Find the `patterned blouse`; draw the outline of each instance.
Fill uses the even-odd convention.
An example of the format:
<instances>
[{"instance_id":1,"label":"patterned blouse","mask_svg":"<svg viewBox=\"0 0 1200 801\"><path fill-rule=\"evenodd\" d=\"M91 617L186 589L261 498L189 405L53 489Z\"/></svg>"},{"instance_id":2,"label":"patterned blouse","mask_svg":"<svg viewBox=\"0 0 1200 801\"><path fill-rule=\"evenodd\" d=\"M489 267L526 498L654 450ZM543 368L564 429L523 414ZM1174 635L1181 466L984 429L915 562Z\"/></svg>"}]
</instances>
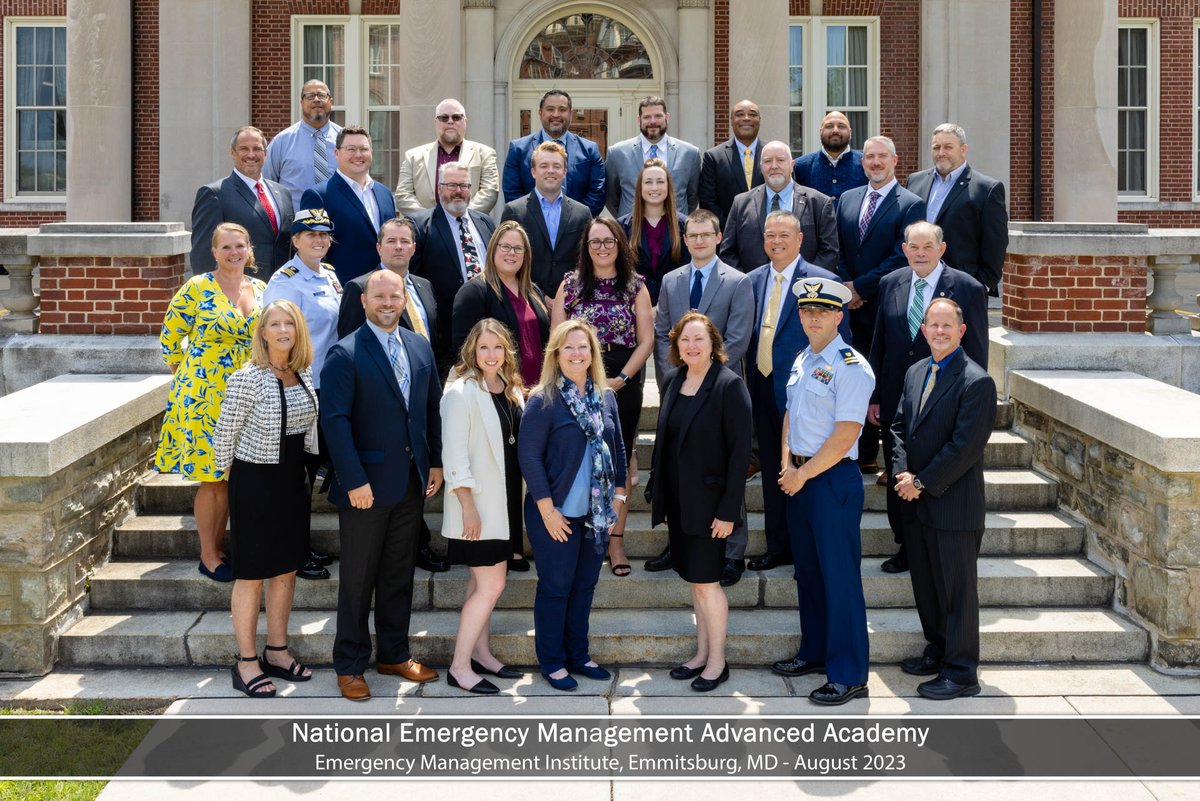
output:
<instances>
[{"instance_id":1,"label":"patterned blouse","mask_svg":"<svg viewBox=\"0 0 1200 801\"><path fill-rule=\"evenodd\" d=\"M644 283L643 277L635 272L622 296L618 296L616 286L617 278L594 279L592 298L581 299L582 283L577 271L566 274L563 284L565 314L569 318L583 319L595 327L601 344L619 348L633 348L637 346L635 301Z\"/></svg>"}]
</instances>

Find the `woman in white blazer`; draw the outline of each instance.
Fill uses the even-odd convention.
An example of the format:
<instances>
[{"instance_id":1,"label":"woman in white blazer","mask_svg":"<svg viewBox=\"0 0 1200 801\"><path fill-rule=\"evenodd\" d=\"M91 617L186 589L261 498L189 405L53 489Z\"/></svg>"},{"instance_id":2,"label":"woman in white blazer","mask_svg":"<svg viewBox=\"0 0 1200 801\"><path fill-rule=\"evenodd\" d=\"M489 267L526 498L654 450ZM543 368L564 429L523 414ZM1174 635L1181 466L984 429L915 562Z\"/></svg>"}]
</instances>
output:
<instances>
[{"instance_id":1,"label":"woman in white blazer","mask_svg":"<svg viewBox=\"0 0 1200 801\"><path fill-rule=\"evenodd\" d=\"M443 470L446 484L442 535L448 540L450 561L468 565L470 574L447 683L477 694L496 694L499 688L478 674L482 673L502 678L519 678L522 674L503 665L490 651L488 637L490 616L505 586L508 558L514 552L520 552L522 540L522 484L517 457L517 444L524 401L516 348L506 325L487 317L470 329L441 400Z\"/></svg>"}]
</instances>

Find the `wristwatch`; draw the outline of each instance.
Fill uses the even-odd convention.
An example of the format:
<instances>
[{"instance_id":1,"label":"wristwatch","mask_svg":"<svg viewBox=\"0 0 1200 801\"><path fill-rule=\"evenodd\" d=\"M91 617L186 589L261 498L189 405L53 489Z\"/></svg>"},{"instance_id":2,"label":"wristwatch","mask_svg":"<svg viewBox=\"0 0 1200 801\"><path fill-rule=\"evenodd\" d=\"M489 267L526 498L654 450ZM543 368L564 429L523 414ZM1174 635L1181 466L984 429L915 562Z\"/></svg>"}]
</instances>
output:
<instances>
[{"instance_id":1,"label":"wristwatch","mask_svg":"<svg viewBox=\"0 0 1200 801\"><path fill-rule=\"evenodd\" d=\"M616 377L620 379L624 384L628 384L630 380L629 376L623 373L618 373Z\"/></svg>"},{"instance_id":2,"label":"wristwatch","mask_svg":"<svg viewBox=\"0 0 1200 801\"><path fill-rule=\"evenodd\" d=\"M920 492L924 491L925 487L922 482L918 478L914 476L912 480L912 484L915 489Z\"/></svg>"}]
</instances>

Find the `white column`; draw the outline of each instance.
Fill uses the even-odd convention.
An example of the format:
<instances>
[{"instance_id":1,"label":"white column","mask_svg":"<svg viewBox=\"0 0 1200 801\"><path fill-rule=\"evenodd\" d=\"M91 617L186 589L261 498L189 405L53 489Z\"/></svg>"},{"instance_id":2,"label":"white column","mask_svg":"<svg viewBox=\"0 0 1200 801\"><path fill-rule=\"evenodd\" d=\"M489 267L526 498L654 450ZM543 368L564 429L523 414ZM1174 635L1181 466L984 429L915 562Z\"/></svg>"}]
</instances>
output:
<instances>
[{"instance_id":1,"label":"white column","mask_svg":"<svg viewBox=\"0 0 1200 801\"><path fill-rule=\"evenodd\" d=\"M463 91L463 11L460 3L449 3L444 0L405 0L399 4L401 68L401 81L399 89L399 140L405 148L434 139L433 114L437 103L448 97L459 97ZM472 110L468 103L468 114Z\"/></svg>"},{"instance_id":2,"label":"white column","mask_svg":"<svg viewBox=\"0 0 1200 801\"><path fill-rule=\"evenodd\" d=\"M67 122L67 218L73 222L126 222L132 219L132 169L131 0L67 0Z\"/></svg>"},{"instance_id":3,"label":"white column","mask_svg":"<svg viewBox=\"0 0 1200 801\"><path fill-rule=\"evenodd\" d=\"M196 189L228 174L232 168L228 144L235 129L250 124L251 102L251 0L159 0L159 65L160 151L159 156L160 220L189 223ZM269 140L278 131L264 131Z\"/></svg>"},{"instance_id":4,"label":"white column","mask_svg":"<svg viewBox=\"0 0 1200 801\"><path fill-rule=\"evenodd\" d=\"M713 143L711 100L713 80L712 48L713 36L712 13L709 0L679 0L677 13L678 29L678 63L677 102L671 97L666 98L671 102L671 134L695 145L703 152Z\"/></svg>"},{"instance_id":5,"label":"white column","mask_svg":"<svg viewBox=\"0 0 1200 801\"><path fill-rule=\"evenodd\" d=\"M1054 123L1056 134L1053 143L1054 220L1061 222L1115 222L1117 218L1117 89L1118 21L1116 4L1101 0L1075 0L1071 3L1057 3L1054 30Z\"/></svg>"},{"instance_id":6,"label":"white column","mask_svg":"<svg viewBox=\"0 0 1200 801\"><path fill-rule=\"evenodd\" d=\"M968 136L970 165L984 173L1009 185L1010 159L1010 15L1009 4L992 0L922 0L921 12L920 163L923 168L932 166L929 145L932 129L943 122L953 122L964 128Z\"/></svg>"},{"instance_id":7,"label":"white column","mask_svg":"<svg viewBox=\"0 0 1200 801\"><path fill-rule=\"evenodd\" d=\"M732 3L729 18L729 86L731 106L743 99L753 100L759 107L762 115L761 136L764 140L789 140L788 72L788 40L789 0L756 0L752 12ZM724 140L726 131L718 131L716 138Z\"/></svg>"},{"instance_id":8,"label":"white column","mask_svg":"<svg viewBox=\"0 0 1200 801\"><path fill-rule=\"evenodd\" d=\"M495 60L495 0L463 0L463 40L466 53L470 54L466 60L462 99L469 117L468 137L487 144L493 144L492 135L495 125L493 95Z\"/></svg>"}]
</instances>

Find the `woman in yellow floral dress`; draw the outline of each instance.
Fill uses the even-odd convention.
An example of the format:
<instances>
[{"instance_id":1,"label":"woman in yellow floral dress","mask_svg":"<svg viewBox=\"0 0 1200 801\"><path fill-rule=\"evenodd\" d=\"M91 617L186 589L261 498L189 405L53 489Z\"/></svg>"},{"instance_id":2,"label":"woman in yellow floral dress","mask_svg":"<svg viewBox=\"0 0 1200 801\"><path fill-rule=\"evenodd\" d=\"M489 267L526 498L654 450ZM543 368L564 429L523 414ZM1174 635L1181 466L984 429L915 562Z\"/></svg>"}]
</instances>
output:
<instances>
[{"instance_id":1,"label":"woman in yellow floral dress","mask_svg":"<svg viewBox=\"0 0 1200 801\"><path fill-rule=\"evenodd\" d=\"M241 367L250 357L253 330L260 314L265 283L245 275L246 268L256 268L248 232L240 224L224 223L215 228L211 246L216 263L215 270L192 277L174 296L167 311L160 337L164 359L174 374L154 466L161 472L180 472L185 479L201 482L193 506L201 547L198 571L213 580L227 582L234 577L221 551L228 515L226 474L215 466L212 441L228 376Z\"/></svg>"}]
</instances>

